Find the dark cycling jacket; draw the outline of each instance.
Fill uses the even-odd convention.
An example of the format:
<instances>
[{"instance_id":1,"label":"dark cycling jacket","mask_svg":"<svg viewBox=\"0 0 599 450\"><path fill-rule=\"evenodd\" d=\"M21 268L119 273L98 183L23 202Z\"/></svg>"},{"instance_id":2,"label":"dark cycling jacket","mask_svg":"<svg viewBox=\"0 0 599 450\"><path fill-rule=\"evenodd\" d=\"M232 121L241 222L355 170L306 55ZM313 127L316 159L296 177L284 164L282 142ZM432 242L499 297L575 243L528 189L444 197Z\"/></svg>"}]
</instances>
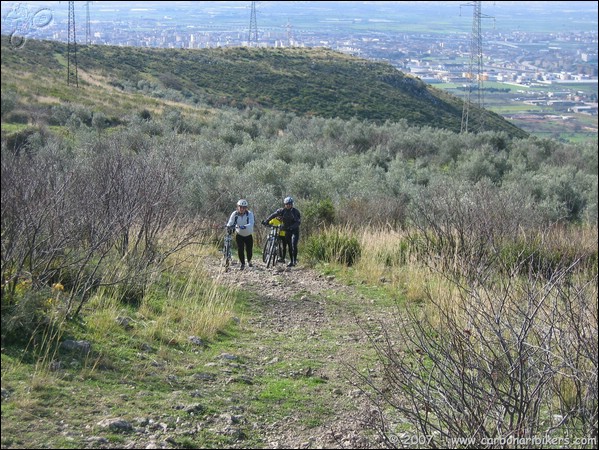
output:
<instances>
[{"instance_id":1,"label":"dark cycling jacket","mask_svg":"<svg viewBox=\"0 0 599 450\"><path fill-rule=\"evenodd\" d=\"M283 223L282 229L292 231L298 230L301 222L301 218L300 211L293 207L289 209L283 208L278 209L264 220L267 222L276 217L280 217Z\"/></svg>"}]
</instances>

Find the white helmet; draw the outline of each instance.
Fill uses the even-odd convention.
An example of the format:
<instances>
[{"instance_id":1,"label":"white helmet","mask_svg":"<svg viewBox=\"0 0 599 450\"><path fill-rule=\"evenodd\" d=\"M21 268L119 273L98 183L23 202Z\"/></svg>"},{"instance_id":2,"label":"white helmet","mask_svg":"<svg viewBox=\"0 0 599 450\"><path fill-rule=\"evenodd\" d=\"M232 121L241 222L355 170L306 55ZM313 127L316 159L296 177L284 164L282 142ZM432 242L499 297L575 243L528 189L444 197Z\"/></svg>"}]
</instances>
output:
<instances>
[{"instance_id":1,"label":"white helmet","mask_svg":"<svg viewBox=\"0 0 599 450\"><path fill-rule=\"evenodd\" d=\"M247 200L243 199L241 199L237 202L237 206L247 207L248 205L248 204Z\"/></svg>"},{"instance_id":2,"label":"white helmet","mask_svg":"<svg viewBox=\"0 0 599 450\"><path fill-rule=\"evenodd\" d=\"M289 196L284 199L284 204L293 204L294 202L293 198Z\"/></svg>"}]
</instances>

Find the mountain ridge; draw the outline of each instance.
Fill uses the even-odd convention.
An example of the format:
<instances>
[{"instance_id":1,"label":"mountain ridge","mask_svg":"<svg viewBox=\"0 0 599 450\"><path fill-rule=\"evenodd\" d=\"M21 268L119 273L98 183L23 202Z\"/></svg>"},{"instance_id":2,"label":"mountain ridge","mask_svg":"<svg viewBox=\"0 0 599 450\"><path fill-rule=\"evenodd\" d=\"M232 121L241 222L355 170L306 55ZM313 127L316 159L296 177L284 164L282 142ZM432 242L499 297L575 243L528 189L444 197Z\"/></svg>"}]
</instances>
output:
<instances>
[{"instance_id":1,"label":"mountain ridge","mask_svg":"<svg viewBox=\"0 0 599 450\"><path fill-rule=\"evenodd\" d=\"M124 92L135 93L206 107L266 108L286 111L302 115L381 122L405 120L410 126L442 128L460 132L463 104L461 100L398 70L389 64L369 61L323 48L269 48L235 47L207 49L165 49L105 46L79 46L77 55L80 72L102 76L111 85ZM7 37L2 36L2 66L3 74L12 70L47 75L54 73L55 84L66 83L67 45L59 42L29 40L20 48L10 48ZM469 121L473 130L482 125L484 130L504 131L513 137L526 137L528 134L491 111L471 110Z\"/></svg>"}]
</instances>

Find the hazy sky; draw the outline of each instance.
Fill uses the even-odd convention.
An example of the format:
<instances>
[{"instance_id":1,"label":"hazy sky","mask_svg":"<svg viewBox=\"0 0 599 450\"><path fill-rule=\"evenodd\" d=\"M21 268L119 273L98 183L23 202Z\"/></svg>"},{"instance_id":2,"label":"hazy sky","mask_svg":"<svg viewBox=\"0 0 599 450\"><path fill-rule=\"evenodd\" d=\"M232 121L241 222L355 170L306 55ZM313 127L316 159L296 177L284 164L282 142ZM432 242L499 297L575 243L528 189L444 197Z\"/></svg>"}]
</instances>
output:
<instances>
[{"instance_id":1,"label":"hazy sky","mask_svg":"<svg viewBox=\"0 0 599 450\"><path fill-rule=\"evenodd\" d=\"M471 28L472 6L474 2L461 1L292 1L256 1L258 27L283 26L288 23L299 28L320 26L357 27L384 31L386 25L395 31L402 31L402 25L408 31L423 31L438 32L440 27L447 31L467 31ZM597 32L598 20L597 1L483 1L481 9L484 16L483 29L502 31L532 31L536 32L569 31ZM113 22L143 20L171 20L181 24L235 24L239 27L247 27L250 19L250 1L174 1L168 2L130 1L126 2L110 1L92 1L90 5L90 18L92 22ZM10 33L10 28L14 26L16 6L32 15L37 11L45 9L55 22L67 21L68 1L29 1L21 2L1 1L3 33ZM85 16L85 1L76 1L75 6L79 24Z\"/></svg>"}]
</instances>

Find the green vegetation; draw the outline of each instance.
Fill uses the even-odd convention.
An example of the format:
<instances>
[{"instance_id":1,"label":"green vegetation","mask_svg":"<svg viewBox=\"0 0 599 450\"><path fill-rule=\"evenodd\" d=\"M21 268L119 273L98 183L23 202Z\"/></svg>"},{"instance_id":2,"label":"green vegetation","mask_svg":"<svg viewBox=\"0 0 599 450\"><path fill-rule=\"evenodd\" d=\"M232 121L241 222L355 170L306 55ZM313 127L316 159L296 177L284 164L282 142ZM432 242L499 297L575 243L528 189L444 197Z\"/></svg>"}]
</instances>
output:
<instances>
[{"instance_id":1,"label":"green vegetation","mask_svg":"<svg viewBox=\"0 0 599 450\"><path fill-rule=\"evenodd\" d=\"M335 229L322 231L314 236L310 237L305 245L305 252L307 256L315 261L339 263L344 265L351 266L359 259L361 250L359 243L356 237L352 236L352 232L348 229L343 230Z\"/></svg>"},{"instance_id":2,"label":"green vegetation","mask_svg":"<svg viewBox=\"0 0 599 450\"><path fill-rule=\"evenodd\" d=\"M110 95L99 98L87 96L90 103L107 105L106 117L120 116L113 98L135 98L138 94L200 107L270 108L298 114L332 118L368 120L376 123L405 120L412 126L431 126L460 132L463 101L400 72L388 64L372 62L324 49L223 48L199 50L148 49L103 46L86 46L79 49L78 55L81 83L88 90L101 83L110 86ZM31 82L41 83L32 90L36 97L56 96L71 99L74 91L65 88L63 63L56 62L66 51L66 45L54 42L30 41L20 49L12 49L3 37L3 65L9 72L22 77L24 72L35 74ZM523 137L527 134L492 112L482 111L477 114L487 130L504 131L513 136ZM3 78L2 86L18 85L20 81ZM477 119L473 119L472 126L477 126Z\"/></svg>"},{"instance_id":3,"label":"green vegetation","mask_svg":"<svg viewBox=\"0 0 599 450\"><path fill-rule=\"evenodd\" d=\"M118 431L98 425L101 419L122 416L152 430L188 430L170 437L174 447L264 447L268 428L297 411L303 427L317 427L331 418L331 405L344 406L328 389L325 377L313 375L332 356L357 351L329 371L353 374L352 383L369 392L381 420L368 424L390 445L404 431L436 436L435 447L444 447L447 437L518 436L597 436L597 142L571 143L529 137L500 120L491 132L457 134L451 124L457 103L385 67L320 50L220 49L204 53L91 47L81 51L81 87L65 86L55 55L65 51L59 43L28 42L21 50L5 49L3 40L2 75L2 447L123 446L128 439ZM250 322L260 316L261 292L227 287L204 272L202 263L216 255L221 237L217 230L239 197L248 198L258 221L274 209L285 195L293 195L304 218L299 260L357 287L358 297L324 290L309 296L299 287L292 301L313 313L325 311L333 316L324 332L312 335L301 325L272 336ZM343 314L369 317L359 326L372 345L357 346L344 322L336 322ZM275 348L291 360L270 359L248 378L249 358L273 357L262 350ZM352 97L349 117L338 114L338 101ZM406 117L395 118L395 106L403 106ZM270 283L284 285L280 273ZM249 420L237 425L241 411Z\"/></svg>"}]
</instances>

